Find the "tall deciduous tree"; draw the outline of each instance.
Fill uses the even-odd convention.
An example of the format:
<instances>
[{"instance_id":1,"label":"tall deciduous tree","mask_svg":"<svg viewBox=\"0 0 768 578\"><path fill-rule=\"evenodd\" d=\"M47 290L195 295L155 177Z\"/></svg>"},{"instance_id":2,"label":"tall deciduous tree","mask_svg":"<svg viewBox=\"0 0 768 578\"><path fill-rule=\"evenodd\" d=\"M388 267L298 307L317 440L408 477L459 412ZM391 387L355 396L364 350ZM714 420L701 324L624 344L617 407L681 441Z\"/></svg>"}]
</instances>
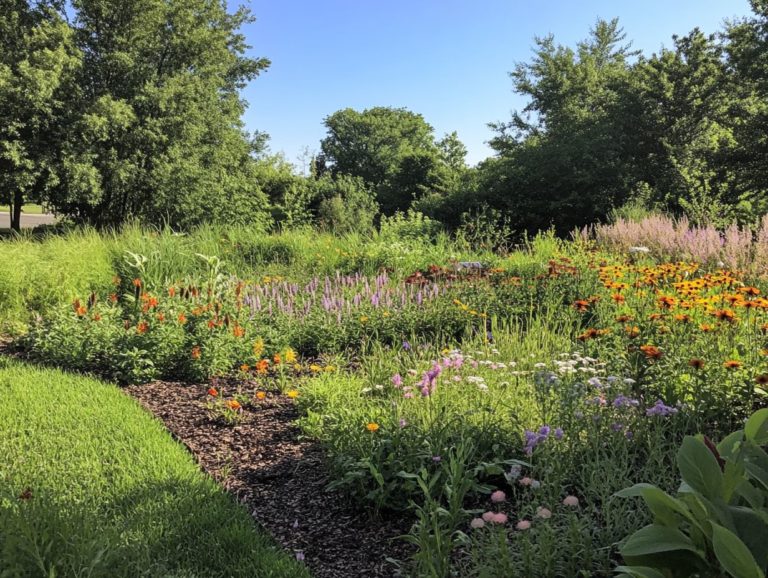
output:
<instances>
[{"instance_id":1,"label":"tall deciduous tree","mask_svg":"<svg viewBox=\"0 0 768 578\"><path fill-rule=\"evenodd\" d=\"M100 225L119 224L132 215L150 223L168 222L184 226L208 220L257 221L266 215L267 198L255 185L252 146L244 132L240 118L245 107L238 90L270 65L266 59L245 56L247 47L238 29L251 18L244 8L230 15L222 0L73 0L76 41L85 56L76 93L72 95L70 114L62 125L60 155L63 176L51 199L55 206L81 220Z\"/></svg>"},{"instance_id":2,"label":"tall deciduous tree","mask_svg":"<svg viewBox=\"0 0 768 578\"><path fill-rule=\"evenodd\" d=\"M10 204L11 229L19 231L22 205L29 200L42 200L45 193L59 178L54 154L57 147L55 140L56 127L66 106L64 96L71 90L72 75L80 63L79 55L74 46L72 31L51 4L45 3L31 4L25 0L0 0L0 203Z\"/></svg>"},{"instance_id":3,"label":"tall deciduous tree","mask_svg":"<svg viewBox=\"0 0 768 578\"><path fill-rule=\"evenodd\" d=\"M441 159L439 150L434 138L434 130L421 115L402 108L376 107L360 112L349 108L338 111L324 120L328 133L321 143L323 165L335 175L342 174L360 177L377 192L377 198L385 214L407 209L414 200L426 192L445 186L445 173L448 167Z\"/></svg>"}]
</instances>

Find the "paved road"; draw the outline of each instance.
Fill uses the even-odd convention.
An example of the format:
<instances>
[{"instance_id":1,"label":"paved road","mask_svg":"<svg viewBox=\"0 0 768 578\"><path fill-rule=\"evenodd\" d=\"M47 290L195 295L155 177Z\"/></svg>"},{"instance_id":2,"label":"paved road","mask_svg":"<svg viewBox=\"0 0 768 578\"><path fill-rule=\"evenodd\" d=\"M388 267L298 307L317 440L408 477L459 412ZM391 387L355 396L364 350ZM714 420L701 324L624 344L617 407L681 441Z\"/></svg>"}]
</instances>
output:
<instances>
[{"instance_id":1,"label":"paved road","mask_svg":"<svg viewBox=\"0 0 768 578\"><path fill-rule=\"evenodd\" d=\"M39 225L56 223L57 219L54 215L48 214L26 214L22 213L21 220L21 224L22 228L32 228ZM0 212L0 229L6 229L10 228L10 215L6 212Z\"/></svg>"}]
</instances>

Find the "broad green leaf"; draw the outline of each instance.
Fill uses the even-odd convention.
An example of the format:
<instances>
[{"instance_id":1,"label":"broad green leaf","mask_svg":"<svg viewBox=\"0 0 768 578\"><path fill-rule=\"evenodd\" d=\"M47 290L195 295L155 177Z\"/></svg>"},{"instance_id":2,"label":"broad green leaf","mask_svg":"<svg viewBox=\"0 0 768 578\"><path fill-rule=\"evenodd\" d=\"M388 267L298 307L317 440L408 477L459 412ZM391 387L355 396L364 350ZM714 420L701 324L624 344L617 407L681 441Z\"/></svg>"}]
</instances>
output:
<instances>
[{"instance_id":1,"label":"broad green leaf","mask_svg":"<svg viewBox=\"0 0 768 578\"><path fill-rule=\"evenodd\" d=\"M717 449L723 458L728 459L732 457L744 439L744 430L738 430L726 436L717 446Z\"/></svg>"},{"instance_id":2,"label":"broad green leaf","mask_svg":"<svg viewBox=\"0 0 768 578\"><path fill-rule=\"evenodd\" d=\"M633 578L666 578L664 574L653 568L642 566L620 566L614 569L615 571L624 573L616 578L621 578L621 576L625 576Z\"/></svg>"},{"instance_id":3,"label":"broad green leaf","mask_svg":"<svg viewBox=\"0 0 768 578\"><path fill-rule=\"evenodd\" d=\"M744 432L747 439L759 445L764 445L768 443L768 408L763 408L754 413L748 420L744 428Z\"/></svg>"},{"instance_id":4,"label":"broad green leaf","mask_svg":"<svg viewBox=\"0 0 768 578\"><path fill-rule=\"evenodd\" d=\"M713 523L713 535L712 539L714 552L722 567L734 578L765 578L763 571L758 567L751 552L741 540L732 531Z\"/></svg>"},{"instance_id":5,"label":"broad green leaf","mask_svg":"<svg viewBox=\"0 0 768 578\"><path fill-rule=\"evenodd\" d=\"M730 502L735 490L742 482L746 480L746 472L744 464L739 461L728 461L725 466L723 478L723 498L726 502Z\"/></svg>"},{"instance_id":6,"label":"broad green leaf","mask_svg":"<svg viewBox=\"0 0 768 578\"><path fill-rule=\"evenodd\" d=\"M645 483L639 483L627 488L626 488L615 493L614 496L623 498L634 497L643 497L643 491L650 488L657 488L654 485Z\"/></svg>"},{"instance_id":7,"label":"broad green leaf","mask_svg":"<svg viewBox=\"0 0 768 578\"><path fill-rule=\"evenodd\" d=\"M639 530L630 536L620 549L621 554L626 557L637 557L666 552L681 550L691 551L701 556L700 552L686 535L675 529L655 524L651 524Z\"/></svg>"},{"instance_id":8,"label":"broad green leaf","mask_svg":"<svg viewBox=\"0 0 768 578\"><path fill-rule=\"evenodd\" d=\"M711 499L715 499L722 496L722 482L723 474L715 457L703 442L691 436L686 436L677 455L677 463L683 479L688 485L696 491Z\"/></svg>"},{"instance_id":9,"label":"broad green leaf","mask_svg":"<svg viewBox=\"0 0 768 578\"><path fill-rule=\"evenodd\" d=\"M666 526L675 527L679 525L675 512L690 522L695 522L688 508L680 501L670 496L658 488L650 487L642 490L642 495L657 521Z\"/></svg>"}]
</instances>

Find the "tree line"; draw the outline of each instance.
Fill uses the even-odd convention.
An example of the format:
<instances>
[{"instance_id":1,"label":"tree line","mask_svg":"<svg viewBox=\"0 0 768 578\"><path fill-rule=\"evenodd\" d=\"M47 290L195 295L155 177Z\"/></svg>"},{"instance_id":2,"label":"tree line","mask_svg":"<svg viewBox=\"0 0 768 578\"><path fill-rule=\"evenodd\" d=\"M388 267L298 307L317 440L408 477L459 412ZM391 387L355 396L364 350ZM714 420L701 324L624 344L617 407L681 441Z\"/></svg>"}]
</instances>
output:
<instances>
[{"instance_id":1,"label":"tree line","mask_svg":"<svg viewBox=\"0 0 768 578\"><path fill-rule=\"evenodd\" d=\"M768 0L751 0L752 15L725 23L720 31L709 36L698 29L672 39L671 46L648 56L632 49L617 20L598 20L585 40L572 47L557 44L552 36L537 38L532 59L517 64L509 75L515 91L525 96L528 104L508 121L491 123L493 155L475 167L466 166L466 150L455 132L438 137L422 115L405 109L382 106L361 111L342 109L325 118L326 135L305 176L279 155L270 154L265 133L247 134L241 120L246 105L239 91L271 65L266 58L250 58L240 28L253 17L244 8L230 14L222 0L39 0L0 0L0 203L12 206L12 225L18 228L21 205L36 201L75 221L103 227L119 226L128 219L185 229L204 222L243 223L267 228L312 225L344 232L371 229L381 216L417 210L450 228L513 237L551 226L562 233L604 218L621 207L642 207L686 214L694 221L718 224L735 220L748 225L768 211Z\"/></svg>"}]
</instances>

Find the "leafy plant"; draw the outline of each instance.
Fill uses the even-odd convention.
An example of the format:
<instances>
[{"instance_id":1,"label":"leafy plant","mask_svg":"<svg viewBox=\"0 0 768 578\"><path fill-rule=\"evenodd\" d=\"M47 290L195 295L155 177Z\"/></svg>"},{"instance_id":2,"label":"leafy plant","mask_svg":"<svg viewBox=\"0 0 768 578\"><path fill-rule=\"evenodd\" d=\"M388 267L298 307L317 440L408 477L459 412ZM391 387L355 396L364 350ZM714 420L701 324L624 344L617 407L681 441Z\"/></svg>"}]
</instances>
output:
<instances>
[{"instance_id":1,"label":"leafy plant","mask_svg":"<svg viewBox=\"0 0 768 578\"><path fill-rule=\"evenodd\" d=\"M743 428L729 435L716 446L705 436L685 436L677 455L677 462L682 482L675 498L650 484L637 484L618 493L619 497L642 497L653 515L653 523L637 531L624 541L619 549L627 564L616 569L623 577L644 578L673 578L695 576L730 576L734 578L764 578L768 565L768 543L764 540L768 532L768 455L763 448L768 442L768 409L761 409L752 415Z\"/></svg>"}]
</instances>

